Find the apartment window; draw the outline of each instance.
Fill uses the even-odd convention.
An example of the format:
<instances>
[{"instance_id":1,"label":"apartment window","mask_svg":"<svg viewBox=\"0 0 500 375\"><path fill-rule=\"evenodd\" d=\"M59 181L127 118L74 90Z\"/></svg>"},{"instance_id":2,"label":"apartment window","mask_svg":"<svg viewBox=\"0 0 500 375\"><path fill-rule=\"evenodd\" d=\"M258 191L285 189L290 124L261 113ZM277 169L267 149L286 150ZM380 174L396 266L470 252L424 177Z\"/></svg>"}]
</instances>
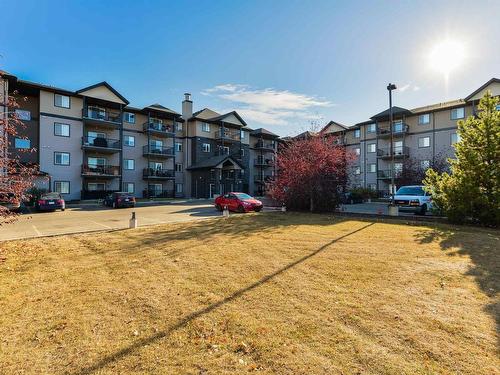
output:
<instances>
[{"instance_id":1,"label":"apartment window","mask_svg":"<svg viewBox=\"0 0 500 375\"><path fill-rule=\"evenodd\" d=\"M16 115L19 120L26 121L30 121L31 119L31 112L27 110L16 109L15 112Z\"/></svg>"},{"instance_id":2,"label":"apartment window","mask_svg":"<svg viewBox=\"0 0 500 375\"><path fill-rule=\"evenodd\" d=\"M130 182L124 182L123 185L123 191L133 194L135 191L135 184Z\"/></svg>"},{"instance_id":3,"label":"apartment window","mask_svg":"<svg viewBox=\"0 0 500 375\"><path fill-rule=\"evenodd\" d=\"M419 115L418 120L418 124L421 125L429 124L430 122L430 114L421 114L423 115Z\"/></svg>"},{"instance_id":4,"label":"apartment window","mask_svg":"<svg viewBox=\"0 0 500 375\"><path fill-rule=\"evenodd\" d=\"M496 110L499 111L500 111L500 104L496 105Z\"/></svg>"},{"instance_id":5,"label":"apartment window","mask_svg":"<svg viewBox=\"0 0 500 375\"><path fill-rule=\"evenodd\" d=\"M227 155L229 155L230 151L230 148L228 146L224 146L223 149L223 153Z\"/></svg>"},{"instance_id":6,"label":"apartment window","mask_svg":"<svg viewBox=\"0 0 500 375\"><path fill-rule=\"evenodd\" d=\"M463 107L459 107L461 108L456 108L451 110L451 118L452 120L463 119L465 116L465 108Z\"/></svg>"},{"instance_id":7,"label":"apartment window","mask_svg":"<svg viewBox=\"0 0 500 375\"><path fill-rule=\"evenodd\" d=\"M205 132L210 132L210 124L206 123L202 123L202 131Z\"/></svg>"},{"instance_id":8,"label":"apartment window","mask_svg":"<svg viewBox=\"0 0 500 375\"><path fill-rule=\"evenodd\" d=\"M56 136L69 137L70 135L70 125L68 124L55 122L54 125L54 135Z\"/></svg>"},{"instance_id":9,"label":"apartment window","mask_svg":"<svg viewBox=\"0 0 500 375\"><path fill-rule=\"evenodd\" d=\"M123 114L125 122L134 124L135 122L135 114L133 113L128 112L124 112Z\"/></svg>"},{"instance_id":10,"label":"apartment window","mask_svg":"<svg viewBox=\"0 0 500 375\"><path fill-rule=\"evenodd\" d=\"M133 159L124 159L124 169L127 170L134 170L135 168L135 160Z\"/></svg>"},{"instance_id":11,"label":"apartment window","mask_svg":"<svg viewBox=\"0 0 500 375\"><path fill-rule=\"evenodd\" d=\"M367 150L368 153L375 153L376 151L376 144L374 143L372 143L367 145L368 149Z\"/></svg>"},{"instance_id":12,"label":"apartment window","mask_svg":"<svg viewBox=\"0 0 500 375\"><path fill-rule=\"evenodd\" d=\"M356 166L354 169L354 173L355 175L359 175L361 174L361 170L359 166Z\"/></svg>"},{"instance_id":13,"label":"apartment window","mask_svg":"<svg viewBox=\"0 0 500 375\"><path fill-rule=\"evenodd\" d=\"M176 183L176 193L183 193L183 184L181 183Z\"/></svg>"},{"instance_id":14,"label":"apartment window","mask_svg":"<svg viewBox=\"0 0 500 375\"><path fill-rule=\"evenodd\" d=\"M182 172L183 170L183 164L181 163L176 163L175 166L175 171L178 172Z\"/></svg>"},{"instance_id":15,"label":"apartment window","mask_svg":"<svg viewBox=\"0 0 500 375\"><path fill-rule=\"evenodd\" d=\"M360 138L360 129L355 129L354 132L354 138Z\"/></svg>"},{"instance_id":16,"label":"apartment window","mask_svg":"<svg viewBox=\"0 0 500 375\"><path fill-rule=\"evenodd\" d=\"M181 152L182 150L182 143L180 143L176 142L175 145L175 151L177 152Z\"/></svg>"},{"instance_id":17,"label":"apartment window","mask_svg":"<svg viewBox=\"0 0 500 375\"><path fill-rule=\"evenodd\" d=\"M207 153L211 151L211 145L208 143L203 143L202 146L202 150L203 152L207 152Z\"/></svg>"},{"instance_id":18,"label":"apartment window","mask_svg":"<svg viewBox=\"0 0 500 375\"><path fill-rule=\"evenodd\" d=\"M162 170L163 168L163 163L161 162L149 162L149 164L148 164L150 169L158 170Z\"/></svg>"},{"instance_id":19,"label":"apartment window","mask_svg":"<svg viewBox=\"0 0 500 375\"><path fill-rule=\"evenodd\" d=\"M31 142L29 139L15 138L15 148L18 149L30 149L31 147Z\"/></svg>"},{"instance_id":20,"label":"apartment window","mask_svg":"<svg viewBox=\"0 0 500 375\"><path fill-rule=\"evenodd\" d=\"M240 152L240 156L243 157L245 156L245 149L241 149Z\"/></svg>"},{"instance_id":21,"label":"apartment window","mask_svg":"<svg viewBox=\"0 0 500 375\"><path fill-rule=\"evenodd\" d=\"M376 173L376 165L375 163L371 163L369 164L368 165L368 169L370 173Z\"/></svg>"},{"instance_id":22,"label":"apartment window","mask_svg":"<svg viewBox=\"0 0 500 375\"><path fill-rule=\"evenodd\" d=\"M54 192L56 192L62 194L69 194L70 192L70 182L68 181L54 181Z\"/></svg>"},{"instance_id":23,"label":"apartment window","mask_svg":"<svg viewBox=\"0 0 500 375\"><path fill-rule=\"evenodd\" d=\"M420 137L418 140L418 146L419 148L423 148L430 147L430 137Z\"/></svg>"},{"instance_id":24,"label":"apartment window","mask_svg":"<svg viewBox=\"0 0 500 375\"><path fill-rule=\"evenodd\" d=\"M354 149L355 153L355 155L359 156L360 155L360 151L361 151L359 147Z\"/></svg>"},{"instance_id":25,"label":"apartment window","mask_svg":"<svg viewBox=\"0 0 500 375\"><path fill-rule=\"evenodd\" d=\"M460 135L457 133L452 133L451 136L451 145L452 145L460 141Z\"/></svg>"},{"instance_id":26,"label":"apartment window","mask_svg":"<svg viewBox=\"0 0 500 375\"><path fill-rule=\"evenodd\" d=\"M54 152L54 164L57 165L63 165L65 166L70 165L70 153L64 152Z\"/></svg>"},{"instance_id":27,"label":"apartment window","mask_svg":"<svg viewBox=\"0 0 500 375\"><path fill-rule=\"evenodd\" d=\"M245 131L241 130L240 135L240 139L243 140L245 139Z\"/></svg>"},{"instance_id":28,"label":"apartment window","mask_svg":"<svg viewBox=\"0 0 500 375\"><path fill-rule=\"evenodd\" d=\"M420 168L423 170L428 170L426 169L430 168L430 160L421 160L420 163Z\"/></svg>"},{"instance_id":29,"label":"apartment window","mask_svg":"<svg viewBox=\"0 0 500 375\"><path fill-rule=\"evenodd\" d=\"M175 126L176 131L181 132L183 129L183 123L179 122L177 122L176 121Z\"/></svg>"},{"instance_id":30,"label":"apartment window","mask_svg":"<svg viewBox=\"0 0 500 375\"><path fill-rule=\"evenodd\" d=\"M87 186L87 190L90 191L104 191L105 189L105 183L88 183Z\"/></svg>"},{"instance_id":31,"label":"apartment window","mask_svg":"<svg viewBox=\"0 0 500 375\"><path fill-rule=\"evenodd\" d=\"M375 133L376 131L376 124L374 123L367 125L367 132L370 133Z\"/></svg>"},{"instance_id":32,"label":"apartment window","mask_svg":"<svg viewBox=\"0 0 500 375\"><path fill-rule=\"evenodd\" d=\"M367 185L368 189L375 190L377 189L377 185L373 183L371 183Z\"/></svg>"},{"instance_id":33,"label":"apartment window","mask_svg":"<svg viewBox=\"0 0 500 375\"><path fill-rule=\"evenodd\" d=\"M70 97L65 95L58 94L54 94L54 106L64 108L70 108Z\"/></svg>"},{"instance_id":34,"label":"apartment window","mask_svg":"<svg viewBox=\"0 0 500 375\"><path fill-rule=\"evenodd\" d=\"M134 147L135 145L135 138L134 136L126 135L124 137L124 144L125 146Z\"/></svg>"}]
</instances>

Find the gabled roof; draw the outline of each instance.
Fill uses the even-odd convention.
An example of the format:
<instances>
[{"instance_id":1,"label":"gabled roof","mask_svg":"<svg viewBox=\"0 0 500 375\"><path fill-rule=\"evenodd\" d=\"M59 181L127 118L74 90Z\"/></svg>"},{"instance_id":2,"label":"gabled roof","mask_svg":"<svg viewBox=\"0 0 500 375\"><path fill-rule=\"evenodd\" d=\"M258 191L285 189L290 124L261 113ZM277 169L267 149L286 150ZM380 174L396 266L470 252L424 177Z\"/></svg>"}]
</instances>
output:
<instances>
[{"instance_id":1,"label":"gabled roof","mask_svg":"<svg viewBox=\"0 0 500 375\"><path fill-rule=\"evenodd\" d=\"M246 123L236 111L232 111L224 114L220 114L208 108L205 108L201 110L193 113L192 117L189 119L195 119L204 120L208 122L213 122L222 121L226 118L232 115L236 117L243 127L245 127L248 125Z\"/></svg>"},{"instance_id":2,"label":"gabled roof","mask_svg":"<svg viewBox=\"0 0 500 375\"><path fill-rule=\"evenodd\" d=\"M457 99L459 100L456 100L440 103L430 105L422 107L419 107L411 110L412 114L415 114L428 112L450 108L457 106L464 105L465 101L461 99Z\"/></svg>"},{"instance_id":3,"label":"gabled roof","mask_svg":"<svg viewBox=\"0 0 500 375\"><path fill-rule=\"evenodd\" d=\"M321 130L320 132L325 132L329 127L333 125L333 126L337 126L344 130L348 129L348 127L344 125L334 121L329 121Z\"/></svg>"},{"instance_id":4,"label":"gabled roof","mask_svg":"<svg viewBox=\"0 0 500 375\"><path fill-rule=\"evenodd\" d=\"M211 121L222 121L226 118L232 115L236 117L241 123L243 126L247 126L246 122L242 119L240 115L235 111L232 111L225 114L209 119Z\"/></svg>"},{"instance_id":5,"label":"gabled roof","mask_svg":"<svg viewBox=\"0 0 500 375\"><path fill-rule=\"evenodd\" d=\"M500 83L500 79L496 78L493 78L491 79L476 90L465 98L465 99L463 100L468 101L477 94L493 83Z\"/></svg>"},{"instance_id":6,"label":"gabled roof","mask_svg":"<svg viewBox=\"0 0 500 375\"><path fill-rule=\"evenodd\" d=\"M292 137L292 139L305 139L313 137L317 135L318 133L310 131L306 131L304 132Z\"/></svg>"},{"instance_id":7,"label":"gabled roof","mask_svg":"<svg viewBox=\"0 0 500 375\"><path fill-rule=\"evenodd\" d=\"M162 104L155 103L144 108L144 110L149 110L147 109L163 112L170 114L177 115L175 116L180 116L180 114L168 108L161 105Z\"/></svg>"},{"instance_id":8,"label":"gabled roof","mask_svg":"<svg viewBox=\"0 0 500 375\"><path fill-rule=\"evenodd\" d=\"M279 137L278 135L267 130L263 128L259 128L254 130L249 133L253 136L268 135L266 136L275 137Z\"/></svg>"},{"instance_id":9,"label":"gabled roof","mask_svg":"<svg viewBox=\"0 0 500 375\"><path fill-rule=\"evenodd\" d=\"M240 163L239 163L228 155L218 155L220 156L216 156L202 160L200 162L193 165L185 169L191 170L195 169L214 168L228 160L229 160L234 163L242 169L244 169Z\"/></svg>"},{"instance_id":10,"label":"gabled roof","mask_svg":"<svg viewBox=\"0 0 500 375\"><path fill-rule=\"evenodd\" d=\"M411 111L407 109L395 106L392 107L393 112L393 116L402 115L411 115ZM372 120L380 120L385 118L389 118L389 109L387 109L371 117Z\"/></svg>"},{"instance_id":11,"label":"gabled roof","mask_svg":"<svg viewBox=\"0 0 500 375\"><path fill-rule=\"evenodd\" d=\"M95 88L102 86L106 87L109 90L127 105L129 104L129 101L124 97L110 85L105 81L92 85L81 89L80 89L76 91L77 94L81 94L87 91L89 91Z\"/></svg>"},{"instance_id":12,"label":"gabled roof","mask_svg":"<svg viewBox=\"0 0 500 375\"><path fill-rule=\"evenodd\" d=\"M207 108L205 108L201 110L193 113L192 118L204 119L208 119L207 120L214 117L220 116L220 114L214 111Z\"/></svg>"}]
</instances>

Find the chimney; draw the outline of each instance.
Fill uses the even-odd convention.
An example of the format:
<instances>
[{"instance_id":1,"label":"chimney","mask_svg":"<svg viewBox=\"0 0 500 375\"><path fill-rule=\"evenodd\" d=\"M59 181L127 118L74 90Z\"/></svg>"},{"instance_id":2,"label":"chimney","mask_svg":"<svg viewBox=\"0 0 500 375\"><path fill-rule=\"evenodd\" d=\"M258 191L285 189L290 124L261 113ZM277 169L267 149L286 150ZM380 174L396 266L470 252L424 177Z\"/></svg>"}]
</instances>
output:
<instances>
[{"instance_id":1,"label":"chimney","mask_svg":"<svg viewBox=\"0 0 500 375\"><path fill-rule=\"evenodd\" d=\"M192 117L193 111L193 104L191 100L191 94L189 93L185 93L184 96L184 100L182 103L182 115L183 119L187 120Z\"/></svg>"}]
</instances>

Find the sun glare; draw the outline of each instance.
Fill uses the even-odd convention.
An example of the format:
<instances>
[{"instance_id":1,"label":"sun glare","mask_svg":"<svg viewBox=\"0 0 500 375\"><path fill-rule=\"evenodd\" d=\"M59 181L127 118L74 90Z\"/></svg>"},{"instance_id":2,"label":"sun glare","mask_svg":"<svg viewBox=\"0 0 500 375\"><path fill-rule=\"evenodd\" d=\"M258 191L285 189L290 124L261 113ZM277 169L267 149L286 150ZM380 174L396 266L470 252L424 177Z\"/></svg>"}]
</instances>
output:
<instances>
[{"instance_id":1,"label":"sun glare","mask_svg":"<svg viewBox=\"0 0 500 375\"><path fill-rule=\"evenodd\" d=\"M429 65L435 70L447 76L454 70L461 65L465 57L465 49L462 43L454 40L447 39L435 45L429 56Z\"/></svg>"}]
</instances>

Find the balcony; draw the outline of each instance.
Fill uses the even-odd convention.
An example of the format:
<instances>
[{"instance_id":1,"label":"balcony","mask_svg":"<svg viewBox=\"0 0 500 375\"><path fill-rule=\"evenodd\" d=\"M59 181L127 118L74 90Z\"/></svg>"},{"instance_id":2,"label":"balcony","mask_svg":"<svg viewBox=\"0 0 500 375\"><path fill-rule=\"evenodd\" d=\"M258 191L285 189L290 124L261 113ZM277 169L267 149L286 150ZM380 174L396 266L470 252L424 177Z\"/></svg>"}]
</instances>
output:
<instances>
[{"instance_id":1,"label":"balcony","mask_svg":"<svg viewBox=\"0 0 500 375\"><path fill-rule=\"evenodd\" d=\"M401 177L402 171L400 170L390 171L392 170L379 170L377 173L377 178L383 180L391 179L392 177L392 172L394 172L394 177L395 179Z\"/></svg>"},{"instance_id":2,"label":"balcony","mask_svg":"<svg viewBox=\"0 0 500 375\"><path fill-rule=\"evenodd\" d=\"M97 137L91 137L85 136L87 137L82 137L82 149L89 150L97 151L105 153L113 153L121 151L121 143L119 140L106 138Z\"/></svg>"},{"instance_id":3,"label":"balcony","mask_svg":"<svg viewBox=\"0 0 500 375\"><path fill-rule=\"evenodd\" d=\"M174 190L166 190L150 189L147 189L143 190L143 197L146 198L174 198Z\"/></svg>"},{"instance_id":4,"label":"balcony","mask_svg":"<svg viewBox=\"0 0 500 375\"><path fill-rule=\"evenodd\" d=\"M85 200L88 199L93 199L91 200L99 199L103 199L110 194L111 194L118 191L116 190L87 190L85 189L81 191L81 199Z\"/></svg>"},{"instance_id":5,"label":"balcony","mask_svg":"<svg viewBox=\"0 0 500 375\"><path fill-rule=\"evenodd\" d=\"M120 177L120 167L116 166L104 165L106 166L82 164L82 170L81 175L84 177L89 177L110 178Z\"/></svg>"},{"instance_id":6,"label":"balcony","mask_svg":"<svg viewBox=\"0 0 500 375\"><path fill-rule=\"evenodd\" d=\"M409 147L405 146L399 146L397 147L393 147L392 154L393 154L395 159L404 158L409 156ZM377 157L384 159L388 159L391 158L391 151L390 147L386 148L382 148L377 150Z\"/></svg>"},{"instance_id":7,"label":"balcony","mask_svg":"<svg viewBox=\"0 0 500 375\"><path fill-rule=\"evenodd\" d=\"M262 142L264 141L259 141L254 145L255 150L264 151L269 151L274 152L275 150L275 144L268 142L270 143Z\"/></svg>"},{"instance_id":8,"label":"balcony","mask_svg":"<svg viewBox=\"0 0 500 375\"><path fill-rule=\"evenodd\" d=\"M226 142L240 142L241 140L240 135L241 137L241 135L240 131L231 130L231 129L224 128L217 130L214 134L214 136L217 141Z\"/></svg>"},{"instance_id":9,"label":"balcony","mask_svg":"<svg viewBox=\"0 0 500 375\"><path fill-rule=\"evenodd\" d=\"M403 136L407 134L409 128L407 124L400 122L396 122L398 123L393 123L393 131L392 133L394 137L399 137ZM384 125L386 126L379 125L377 128L377 134L379 138L389 138L391 135L391 129L389 125Z\"/></svg>"},{"instance_id":10,"label":"balcony","mask_svg":"<svg viewBox=\"0 0 500 375\"><path fill-rule=\"evenodd\" d=\"M174 179L175 177L175 173L173 170L161 169L148 168L144 168L143 171L143 179L158 180L165 180Z\"/></svg>"},{"instance_id":11,"label":"balcony","mask_svg":"<svg viewBox=\"0 0 500 375\"><path fill-rule=\"evenodd\" d=\"M263 184L271 182L274 178L273 176L269 175L255 175L254 178L254 182L258 184Z\"/></svg>"},{"instance_id":12,"label":"balcony","mask_svg":"<svg viewBox=\"0 0 500 375\"><path fill-rule=\"evenodd\" d=\"M150 134L160 137L175 137L175 131L173 125L166 125L155 122L147 122L143 124L143 131Z\"/></svg>"},{"instance_id":13,"label":"balcony","mask_svg":"<svg viewBox=\"0 0 500 375\"><path fill-rule=\"evenodd\" d=\"M257 167L270 167L274 166L274 161L270 159L262 159L258 158L254 160L254 166Z\"/></svg>"},{"instance_id":14,"label":"balcony","mask_svg":"<svg viewBox=\"0 0 500 375\"><path fill-rule=\"evenodd\" d=\"M82 114L83 122L89 125L98 126L111 129L116 129L120 127L122 123L121 116L121 112L117 111L112 111L105 109L90 106L82 109Z\"/></svg>"},{"instance_id":15,"label":"balcony","mask_svg":"<svg viewBox=\"0 0 500 375\"><path fill-rule=\"evenodd\" d=\"M167 158L174 157L174 149L173 147L169 147L150 145L146 145L144 146L143 147L143 156L147 157L162 158Z\"/></svg>"}]
</instances>

